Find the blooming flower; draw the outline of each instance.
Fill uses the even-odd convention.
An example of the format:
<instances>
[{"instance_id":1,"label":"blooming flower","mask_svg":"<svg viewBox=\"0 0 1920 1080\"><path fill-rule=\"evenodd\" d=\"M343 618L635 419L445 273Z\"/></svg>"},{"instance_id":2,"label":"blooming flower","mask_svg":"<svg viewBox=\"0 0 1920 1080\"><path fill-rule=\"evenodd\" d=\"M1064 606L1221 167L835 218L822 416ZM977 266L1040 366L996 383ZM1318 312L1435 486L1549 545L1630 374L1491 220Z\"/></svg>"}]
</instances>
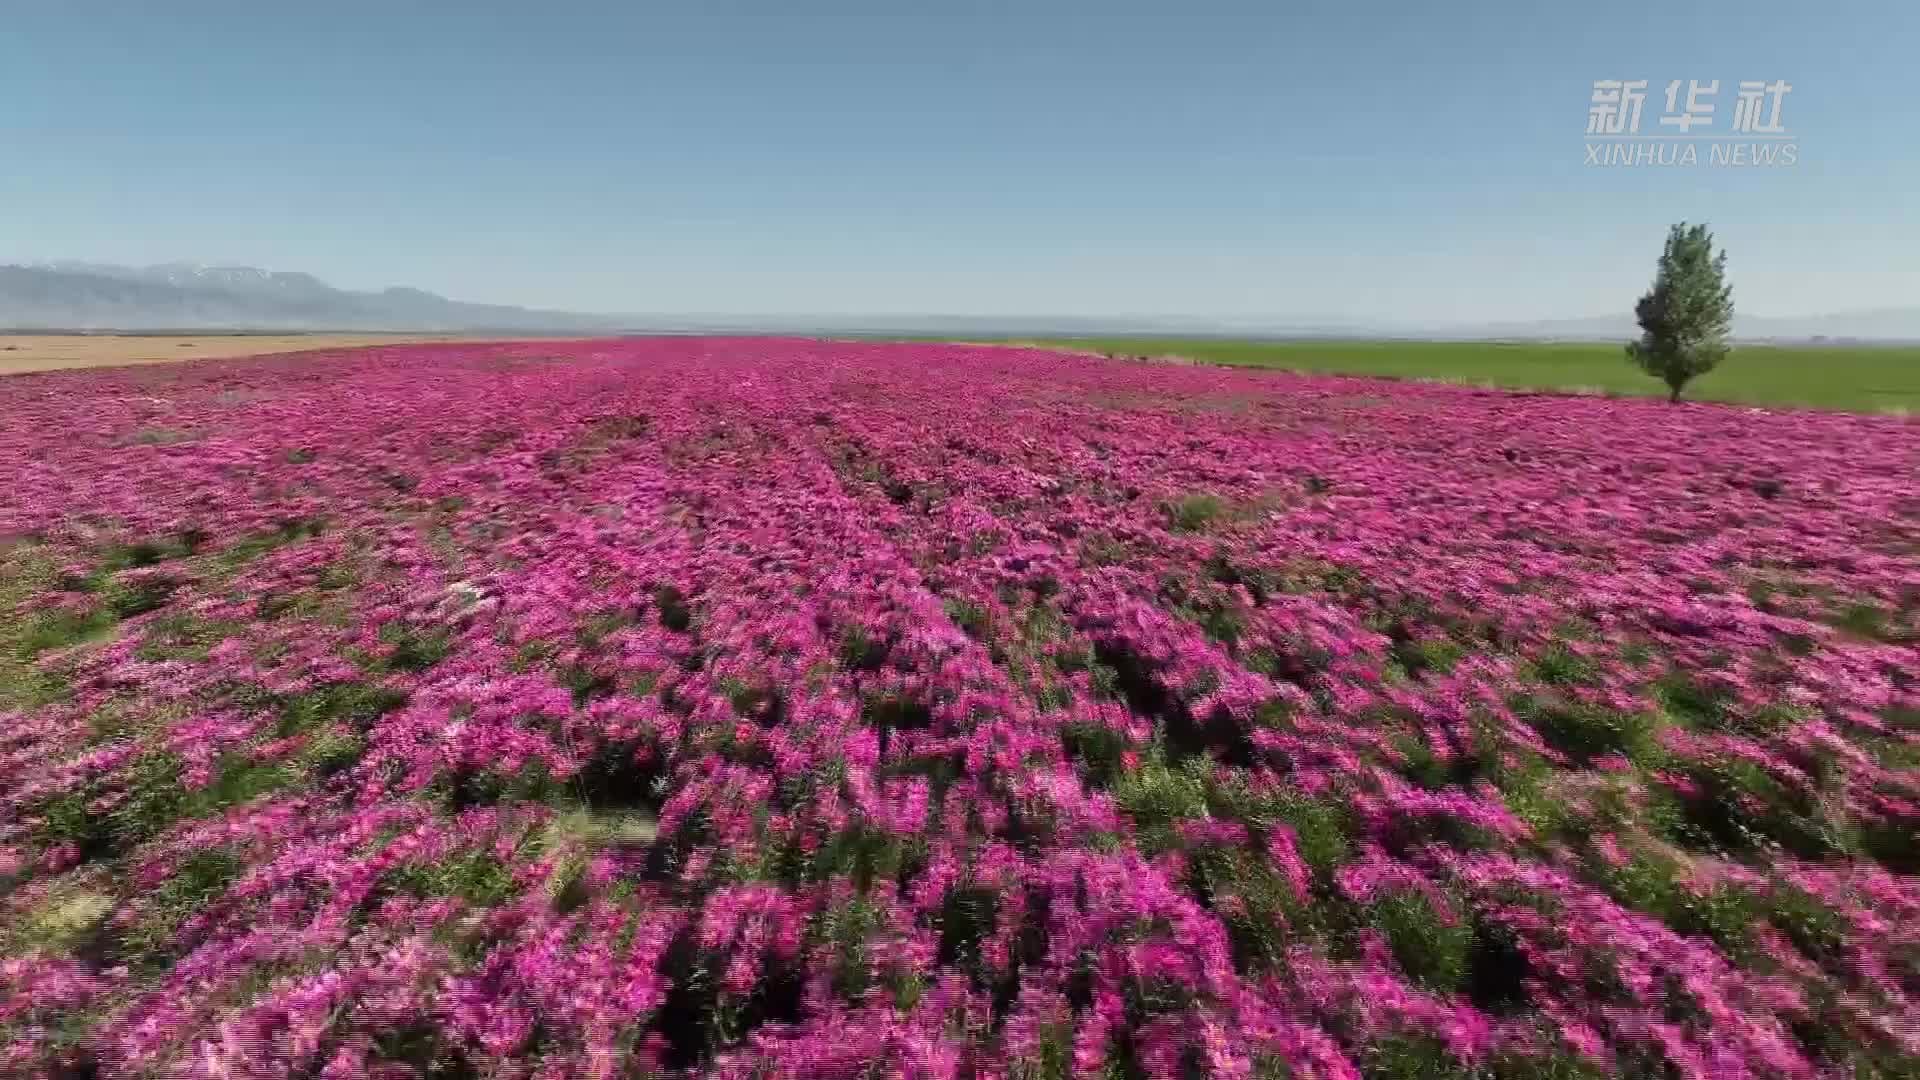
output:
<instances>
[{"instance_id":1,"label":"blooming flower","mask_svg":"<svg viewBox=\"0 0 1920 1080\"><path fill-rule=\"evenodd\" d=\"M405 1075L1020 1076L1035 1068L1352 1078L1384 1052L1442 1072L1578 1058L1695 1076L1841 1076L1920 1054L1911 943L1920 937L1912 719L1920 709L1913 425L1892 418L1648 404L1096 360L1031 349L679 338L528 345L446 343L316 356L12 377L0 406L0 537L0 585L37 646L0 670L31 690L0 721L0 919L23 932L0 968L0 1071L25 1075ZM197 440L161 447L130 441L158 397ZM1764 474L1793 497L1757 495Z\"/></svg>"}]
</instances>

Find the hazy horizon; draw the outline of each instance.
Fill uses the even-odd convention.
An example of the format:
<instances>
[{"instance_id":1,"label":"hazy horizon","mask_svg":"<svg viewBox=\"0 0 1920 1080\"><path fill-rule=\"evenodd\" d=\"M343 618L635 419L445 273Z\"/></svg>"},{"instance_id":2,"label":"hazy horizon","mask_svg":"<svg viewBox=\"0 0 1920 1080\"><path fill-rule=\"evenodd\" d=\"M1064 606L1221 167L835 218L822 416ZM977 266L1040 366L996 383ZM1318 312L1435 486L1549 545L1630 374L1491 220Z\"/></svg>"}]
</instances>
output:
<instances>
[{"instance_id":1,"label":"hazy horizon","mask_svg":"<svg viewBox=\"0 0 1920 1080\"><path fill-rule=\"evenodd\" d=\"M479 305L397 284L379 290L345 291L300 270L176 261L141 267L60 260L26 265L0 263L0 328L99 332L232 329L247 332L395 329L525 329L540 332L741 332L760 333L930 332L1150 336L1354 337L1459 339L1507 337L1613 341L1638 334L1628 310L1559 319L1413 322L1382 317L1363 321L1263 316L1216 317L1146 312L1107 316L1057 312L1018 314L945 310L891 313L866 311L760 312L656 311L598 312ZM1732 336L1749 340L1839 338L1901 342L1920 341L1920 305L1789 316L1737 312ZM139 283L134 297L91 295L89 281L105 287L120 281ZM9 271L45 271L39 286L21 293Z\"/></svg>"}]
</instances>

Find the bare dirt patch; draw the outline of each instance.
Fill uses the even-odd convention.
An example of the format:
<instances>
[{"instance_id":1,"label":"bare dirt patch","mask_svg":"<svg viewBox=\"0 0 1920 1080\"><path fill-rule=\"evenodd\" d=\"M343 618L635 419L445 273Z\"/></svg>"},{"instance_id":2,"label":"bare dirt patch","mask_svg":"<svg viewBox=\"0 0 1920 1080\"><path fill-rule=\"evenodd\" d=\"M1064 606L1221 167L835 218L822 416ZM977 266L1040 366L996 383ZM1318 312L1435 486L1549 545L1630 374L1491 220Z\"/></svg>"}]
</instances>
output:
<instances>
[{"instance_id":1,"label":"bare dirt patch","mask_svg":"<svg viewBox=\"0 0 1920 1080\"><path fill-rule=\"evenodd\" d=\"M0 334L0 375L42 371L184 361L196 359L445 340L445 335L314 334L266 335L111 335L107 334L27 335Z\"/></svg>"}]
</instances>

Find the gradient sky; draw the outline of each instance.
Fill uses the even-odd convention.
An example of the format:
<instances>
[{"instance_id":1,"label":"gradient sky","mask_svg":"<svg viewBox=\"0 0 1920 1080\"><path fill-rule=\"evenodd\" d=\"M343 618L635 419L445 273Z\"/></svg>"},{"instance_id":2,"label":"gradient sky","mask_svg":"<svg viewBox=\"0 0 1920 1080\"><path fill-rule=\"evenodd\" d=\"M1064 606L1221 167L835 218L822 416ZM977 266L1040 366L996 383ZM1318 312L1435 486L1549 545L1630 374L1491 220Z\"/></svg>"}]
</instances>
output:
<instances>
[{"instance_id":1,"label":"gradient sky","mask_svg":"<svg viewBox=\"0 0 1920 1080\"><path fill-rule=\"evenodd\" d=\"M237 263L309 271L346 288L409 284L472 300L615 312L1191 315L1265 319L1451 321L1568 317L1622 310L1644 286L1668 222L1707 219L1727 248L1741 310L1783 316L1920 303L1920 122L1914 119L1920 3L1772 2L1201 3L703 3L138 2L0 0L0 260ZM1648 78L1644 131L1656 130L1668 79L1720 79L1716 131L1728 124L1739 79L1792 82L1781 120L1800 141L1795 168L1593 169L1582 162L1593 80Z\"/></svg>"}]
</instances>

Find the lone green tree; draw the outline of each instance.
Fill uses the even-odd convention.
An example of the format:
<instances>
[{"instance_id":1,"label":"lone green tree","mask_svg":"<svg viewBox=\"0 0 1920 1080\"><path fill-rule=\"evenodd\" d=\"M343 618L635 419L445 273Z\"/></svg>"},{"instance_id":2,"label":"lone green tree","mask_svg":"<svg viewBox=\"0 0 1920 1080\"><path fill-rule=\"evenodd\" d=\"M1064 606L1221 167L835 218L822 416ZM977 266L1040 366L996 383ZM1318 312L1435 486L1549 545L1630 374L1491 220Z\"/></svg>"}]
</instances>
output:
<instances>
[{"instance_id":1,"label":"lone green tree","mask_svg":"<svg viewBox=\"0 0 1920 1080\"><path fill-rule=\"evenodd\" d=\"M1627 356L1637 367L1667 383L1670 401L1679 402L1683 387L1694 378L1713 369L1729 352L1725 339L1730 329L1733 310L1731 287L1725 283L1725 252L1714 253L1712 235L1706 226L1681 223L1670 227L1653 286L1636 304L1636 317L1643 334L1639 340L1626 345Z\"/></svg>"}]
</instances>

